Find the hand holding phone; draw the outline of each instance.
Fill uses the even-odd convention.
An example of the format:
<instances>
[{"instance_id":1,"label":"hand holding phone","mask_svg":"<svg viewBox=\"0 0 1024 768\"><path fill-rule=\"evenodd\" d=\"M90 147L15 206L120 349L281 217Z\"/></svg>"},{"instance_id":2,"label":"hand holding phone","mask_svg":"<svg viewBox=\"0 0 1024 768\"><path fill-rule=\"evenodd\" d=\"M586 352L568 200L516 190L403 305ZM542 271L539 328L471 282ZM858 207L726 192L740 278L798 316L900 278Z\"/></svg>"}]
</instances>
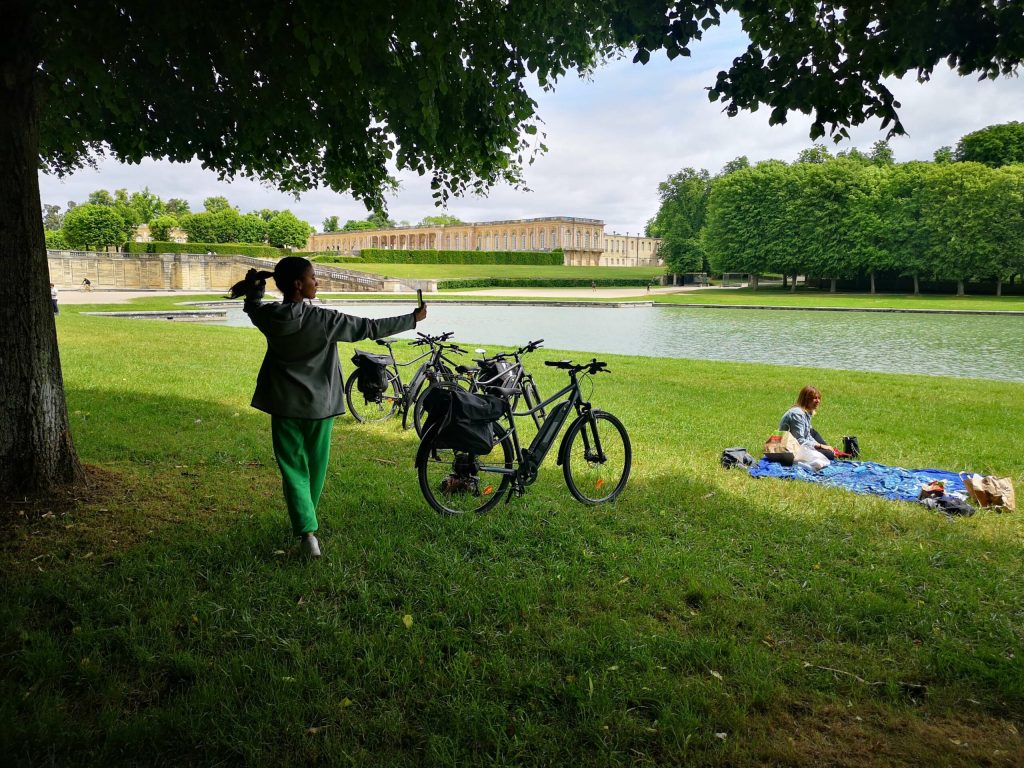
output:
<instances>
[{"instance_id":1,"label":"hand holding phone","mask_svg":"<svg viewBox=\"0 0 1024 768\"><path fill-rule=\"evenodd\" d=\"M414 316L417 322L421 321L426 318L427 314L425 303L423 302L422 291L421 289L417 289L417 307L414 312Z\"/></svg>"}]
</instances>

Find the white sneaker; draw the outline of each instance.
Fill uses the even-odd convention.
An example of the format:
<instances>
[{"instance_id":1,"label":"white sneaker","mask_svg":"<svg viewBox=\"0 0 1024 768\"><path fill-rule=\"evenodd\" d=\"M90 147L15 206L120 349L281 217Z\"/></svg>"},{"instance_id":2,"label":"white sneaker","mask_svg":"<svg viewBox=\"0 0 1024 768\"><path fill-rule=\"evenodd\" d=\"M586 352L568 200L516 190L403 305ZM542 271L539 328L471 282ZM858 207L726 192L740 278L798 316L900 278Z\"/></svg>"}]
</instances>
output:
<instances>
[{"instance_id":1,"label":"white sneaker","mask_svg":"<svg viewBox=\"0 0 1024 768\"><path fill-rule=\"evenodd\" d=\"M305 556L314 559L321 557L321 552L319 547L319 543L316 537L313 533L306 533L302 535L300 543L300 551Z\"/></svg>"}]
</instances>

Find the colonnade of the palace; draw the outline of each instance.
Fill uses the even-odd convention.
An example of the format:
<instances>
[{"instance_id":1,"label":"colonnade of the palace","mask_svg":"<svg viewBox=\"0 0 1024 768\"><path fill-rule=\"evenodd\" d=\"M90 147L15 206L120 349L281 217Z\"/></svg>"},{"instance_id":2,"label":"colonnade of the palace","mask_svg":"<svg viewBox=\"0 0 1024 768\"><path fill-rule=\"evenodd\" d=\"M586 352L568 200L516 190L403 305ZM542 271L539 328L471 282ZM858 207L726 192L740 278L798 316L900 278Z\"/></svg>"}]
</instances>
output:
<instances>
[{"instance_id":1,"label":"colonnade of the palace","mask_svg":"<svg viewBox=\"0 0 1024 768\"><path fill-rule=\"evenodd\" d=\"M596 258L603 250L603 222L587 219L562 218L525 220L433 227L414 227L346 232L319 233L311 236L307 248L311 251L330 251L346 254L353 254L362 250L375 248L409 250L422 249L436 250L525 251L548 251L559 247L565 252L592 253Z\"/></svg>"}]
</instances>

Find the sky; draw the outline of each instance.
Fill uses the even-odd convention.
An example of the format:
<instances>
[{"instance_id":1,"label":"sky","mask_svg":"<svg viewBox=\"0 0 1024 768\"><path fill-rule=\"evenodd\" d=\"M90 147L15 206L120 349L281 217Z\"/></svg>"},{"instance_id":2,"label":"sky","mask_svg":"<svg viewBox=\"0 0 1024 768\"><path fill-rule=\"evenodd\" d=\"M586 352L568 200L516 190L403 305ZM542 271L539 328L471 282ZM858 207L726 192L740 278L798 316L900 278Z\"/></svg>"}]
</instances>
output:
<instances>
[{"instance_id":1,"label":"sky","mask_svg":"<svg viewBox=\"0 0 1024 768\"><path fill-rule=\"evenodd\" d=\"M719 104L709 102L705 90L745 47L746 38L735 19L727 18L721 28L713 29L693 49L693 57L672 61L655 54L647 65L633 64L629 58L607 64L585 79L567 75L551 93L532 88L548 150L525 169L526 191L498 185L485 197L469 196L450 200L446 211L434 207L427 178L399 173L400 189L387 198L390 218L414 223L443 211L470 223L558 215L602 219L607 233L638 233L658 210L657 184L684 167L705 168L715 174L729 160L745 154L752 163L770 158L791 161L810 144L810 117L795 112L784 126L768 126L769 109L728 118ZM94 169L84 169L62 179L40 174L41 201L64 206L71 200L81 203L96 189L137 191L146 187L165 200L184 197L197 212L206 196L224 196L243 213L264 208L289 209L320 231L324 218L336 214L341 221L366 218L366 208L351 197L320 188L297 198L251 180L223 182L196 162L181 165L148 159L140 165L124 165L106 158ZM955 145L961 136L989 125L1024 119L1024 79L1016 77L981 81L939 69L928 83L919 84L913 74L886 82L903 106L899 111L907 134L890 141L897 162L931 159L936 148ZM877 121L850 130L851 138L837 145L824 139L833 153L853 147L866 151L886 134Z\"/></svg>"}]
</instances>

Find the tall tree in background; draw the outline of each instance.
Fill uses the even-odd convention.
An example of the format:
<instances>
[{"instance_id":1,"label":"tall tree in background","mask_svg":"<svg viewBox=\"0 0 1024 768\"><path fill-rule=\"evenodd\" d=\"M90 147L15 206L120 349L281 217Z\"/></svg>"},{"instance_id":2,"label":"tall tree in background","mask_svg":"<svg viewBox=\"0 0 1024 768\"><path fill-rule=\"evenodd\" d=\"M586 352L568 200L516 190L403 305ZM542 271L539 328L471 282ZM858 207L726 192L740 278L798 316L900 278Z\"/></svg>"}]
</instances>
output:
<instances>
[{"instance_id":1,"label":"tall tree in background","mask_svg":"<svg viewBox=\"0 0 1024 768\"><path fill-rule=\"evenodd\" d=\"M537 148L536 103L525 90L528 78L547 88L573 67L585 72L604 57L635 44L634 60L645 64L653 50L665 49L670 58L690 55L689 46L719 20L721 9L736 10L752 43L709 91L730 112L767 105L771 122L783 122L791 109L813 112L812 137L875 118L901 133L895 101L882 78L916 69L920 78L947 59L960 73L1009 74L1020 62L1019 9L1014 3L908 0L899 4L818 2L796 7L745 0L626 3L613 0L516 0L476 3L395 2L222 0L216 9L230 24L194 24L209 13L209 3L154 0L7 0L0 32L0 310L7 338L0 393L0 492L40 488L81 476L68 424L48 281L37 173L40 165L58 174L79 168L101 153L135 164L148 156L184 162L197 158L226 177L254 176L292 193L325 184L382 211L390 166L429 175L437 201L465 191L484 191L498 181L519 182L523 165Z\"/></svg>"},{"instance_id":2,"label":"tall tree in background","mask_svg":"<svg viewBox=\"0 0 1024 768\"><path fill-rule=\"evenodd\" d=\"M956 147L955 155L957 160L963 162L977 162L990 167L996 167L1016 163L1024 163L1024 122L1010 122L1005 124L995 125L967 134L961 138Z\"/></svg>"},{"instance_id":3,"label":"tall tree in background","mask_svg":"<svg viewBox=\"0 0 1024 768\"><path fill-rule=\"evenodd\" d=\"M708 171L686 168L658 184L660 207L654 218L648 223L646 233L648 237L662 238L659 254L665 261L669 271L676 274L704 271L705 254L701 238L711 186L711 178Z\"/></svg>"},{"instance_id":4,"label":"tall tree in background","mask_svg":"<svg viewBox=\"0 0 1024 768\"><path fill-rule=\"evenodd\" d=\"M326 233L329 232L336 232L339 228L339 217L336 215L332 215L324 219L322 223L322 231Z\"/></svg>"}]
</instances>

